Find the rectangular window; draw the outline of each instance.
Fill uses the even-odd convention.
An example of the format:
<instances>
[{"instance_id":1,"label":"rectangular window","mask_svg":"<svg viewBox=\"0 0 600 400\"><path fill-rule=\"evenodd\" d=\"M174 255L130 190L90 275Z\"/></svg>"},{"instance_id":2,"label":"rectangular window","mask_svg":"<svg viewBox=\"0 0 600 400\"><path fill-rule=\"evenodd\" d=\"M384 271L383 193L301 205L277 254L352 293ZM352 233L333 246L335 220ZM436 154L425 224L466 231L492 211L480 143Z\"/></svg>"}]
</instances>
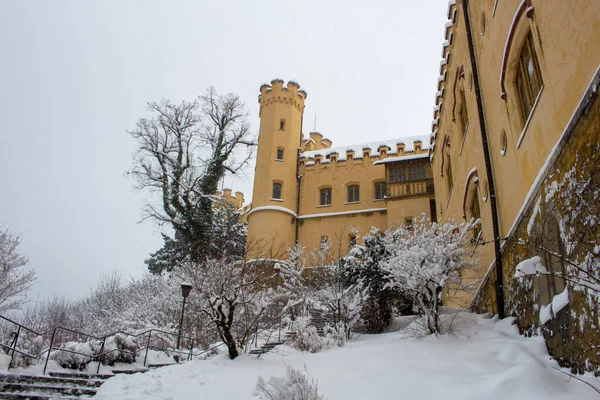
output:
<instances>
[{"instance_id":1,"label":"rectangular window","mask_svg":"<svg viewBox=\"0 0 600 400\"><path fill-rule=\"evenodd\" d=\"M379 200L384 199L386 192L386 187L385 182L377 182L375 185L375 199Z\"/></svg>"},{"instance_id":2,"label":"rectangular window","mask_svg":"<svg viewBox=\"0 0 600 400\"><path fill-rule=\"evenodd\" d=\"M527 120L543 84L539 65L533 44L532 36L530 32L526 38L523 47L519 56L518 68L516 76L516 84L520 99L522 112L524 121Z\"/></svg>"},{"instance_id":3,"label":"rectangular window","mask_svg":"<svg viewBox=\"0 0 600 400\"><path fill-rule=\"evenodd\" d=\"M273 193L272 198L275 199L281 199L281 197L282 191L281 193L282 185L279 183L274 183L273 186Z\"/></svg>"},{"instance_id":4,"label":"rectangular window","mask_svg":"<svg viewBox=\"0 0 600 400\"><path fill-rule=\"evenodd\" d=\"M348 187L348 203L358 202L360 201L359 190L359 185L353 185Z\"/></svg>"},{"instance_id":5,"label":"rectangular window","mask_svg":"<svg viewBox=\"0 0 600 400\"><path fill-rule=\"evenodd\" d=\"M281 122L280 123L279 130L285 130L285 120L283 119L279 121Z\"/></svg>"},{"instance_id":6,"label":"rectangular window","mask_svg":"<svg viewBox=\"0 0 600 400\"><path fill-rule=\"evenodd\" d=\"M411 218L407 218L405 221L405 225L408 230L412 230L413 228L413 219Z\"/></svg>"},{"instance_id":7,"label":"rectangular window","mask_svg":"<svg viewBox=\"0 0 600 400\"><path fill-rule=\"evenodd\" d=\"M329 238L326 236L321 236L320 239L320 246L321 250L328 250L329 248Z\"/></svg>"},{"instance_id":8,"label":"rectangular window","mask_svg":"<svg viewBox=\"0 0 600 400\"><path fill-rule=\"evenodd\" d=\"M331 205L331 188L320 189L320 205Z\"/></svg>"},{"instance_id":9,"label":"rectangular window","mask_svg":"<svg viewBox=\"0 0 600 400\"><path fill-rule=\"evenodd\" d=\"M425 166L421 165L415 165L409 167L408 180L411 181L423 180L426 179L425 170Z\"/></svg>"},{"instance_id":10,"label":"rectangular window","mask_svg":"<svg viewBox=\"0 0 600 400\"><path fill-rule=\"evenodd\" d=\"M401 183L407 181L406 170L404 167L397 167L395 168L390 169L389 174L389 182L392 183Z\"/></svg>"},{"instance_id":11,"label":"rectangular window","mask_svg":"<svg viewBox=\"0 0 600 400\"><path fill-rule=\"evenodd\" d=\"M349 247L350 249L357 245L357 239L355 235L353 234L351 234L349 238Z\"/></svg>"},{"instance_id":12,"label":"rectangular window","mask_svg":"<svg viewBox=\"0 0 600 400\"><path fill-rule=\"evenodd\" d=\"M283 158L284 150L280 148L278 148L277 151L277 160L281 160L282 162Z\"/></svg>"}]
</instances>

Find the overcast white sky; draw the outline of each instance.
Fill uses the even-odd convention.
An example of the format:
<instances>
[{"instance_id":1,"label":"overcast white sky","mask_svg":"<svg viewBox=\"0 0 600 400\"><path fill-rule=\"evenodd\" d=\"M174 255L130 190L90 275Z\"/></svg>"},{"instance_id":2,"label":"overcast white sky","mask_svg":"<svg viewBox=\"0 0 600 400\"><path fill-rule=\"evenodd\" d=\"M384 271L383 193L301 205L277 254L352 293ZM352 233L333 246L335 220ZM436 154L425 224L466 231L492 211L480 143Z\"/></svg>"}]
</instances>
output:
<instances>
[{"instance_id":1,"label":"overcast white sky","mask_svg":"<svg viewBox=\"0 0 600 400\"><path fill-rule=\"evenodd\" d=\"M138 224L145 193L135 192L124 172L130 167L133 142L126 133L145 114L145 103L165 97L177 101L193 99L211 85L221 92L235 92L241 96L252 116L253 131L258 132L258 86L275 78L297 81L308 93L305 115L305 133L311 130L317 114L317 129L337 145L429 133L446 17L446 0L334 1L305 0L247 1L140 1L44 1L0 0L0 223L22 237L22 248L40 277L30 296L44 298L55 296L82 297L103 273L117 269L125 276L138 276L145 270L144 258L162 245L159 230L151 223ZM253 164L241 180L226 179L226 184L251 196Z\"/></svg>"}]
</instances>

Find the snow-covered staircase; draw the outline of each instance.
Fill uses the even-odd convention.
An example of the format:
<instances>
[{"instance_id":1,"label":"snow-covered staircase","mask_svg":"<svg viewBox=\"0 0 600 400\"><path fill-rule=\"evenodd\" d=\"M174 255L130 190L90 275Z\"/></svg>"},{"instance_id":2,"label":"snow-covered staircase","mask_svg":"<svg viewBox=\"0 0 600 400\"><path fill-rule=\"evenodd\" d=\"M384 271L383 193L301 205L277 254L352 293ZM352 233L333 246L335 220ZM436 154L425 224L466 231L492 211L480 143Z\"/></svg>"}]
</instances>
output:
<instances>
[{"instance_id":1,"label":"snow-covered staircase","mask_svg":"<svg viewBox=\"0 0 600 400\"><path fill-rule=\"evenodd\" d=\"M283 344L283 342L267 342L259 348L254 349L250 350L250 354L259 356L266 353L270 351L277 346Z\"/></svg>"},{"instance_id":2,"label":"snow-covered staircase","mask_svg":"<svg viewBox=\"0 0 600 400\"><path fill-rule=\"evenodd\" d=\"M115 375L104 375L73 373L66 373L50 372L48 376L23 375L13 374L0 374L0 399L12 400L21 399L38 400L61 399L90 398L94 396L98 388L110 377Z\"/></svg>"},{"instance_id":3,"label":"snow-covered staircase","mask_svg":"<svg viewBox=\"0 0 600 400\"><path fill-rule=\"evenodd\" d=\"M311 318L309 323L316 328L319 335L322 336L325 334L324 329L326 325L333 325L333 316L328 312L323 310L315 309L309 309L309 314Z\"/></svg>"}]
</instances>

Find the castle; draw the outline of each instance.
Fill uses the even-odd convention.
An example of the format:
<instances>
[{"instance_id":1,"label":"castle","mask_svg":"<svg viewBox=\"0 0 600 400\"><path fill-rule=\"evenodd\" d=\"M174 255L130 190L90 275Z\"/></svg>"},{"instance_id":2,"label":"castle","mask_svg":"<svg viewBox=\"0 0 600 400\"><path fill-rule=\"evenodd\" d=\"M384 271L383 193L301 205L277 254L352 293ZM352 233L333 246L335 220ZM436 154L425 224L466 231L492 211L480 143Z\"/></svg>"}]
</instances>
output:
<instances>
[{"instance_id":1,"label":"castle","mask_svg":"<svg viewBox=\"0 0 600 400\"><path fill-rule=\"evenodd\" d=\"M288 256L287 249L297 243L305 247L308 252L327 246L336 257L344 256L360 236L369 232L374 226L382 230L395 223L412 224L413 219L423 213L436 218L432 171L429 162L429 135L336 147L319 133L313 132L305 137L301 132L303 115L307 94L297 83L274 80L269 84L260 87L260 124L252 204L246 213L248 222L248 260L285 260Z\"/></svg>"},{"instance_id":2,"label":"castle","mask_svg":"<svg viewBox=\"0 0 600 400\"><path fill-rule=\"evenodd\" d=\"M356 232L365 233L373 226L380 228L399 223L410 225L415 216L424 213L435 221L481 219L481 230L473 245L473 259L479 262L479 269L462 277L474 283L475 292L457 297L447 292L444 303L463 305L475 311L514 317L521 333L542 333L551 354L562 364L579 371L597 371L600 365L598 334L600 315L600 120L600 8L595 0L560 1L522 0L450 0L430 136L336 147L319 133L302 136L302 117L307 94L296 83L276 80L260 88L260 130L253 200L248 214L249 259L286 259L285 248L297 242L312 250L328 242L341 257L356 239ZM532 276L518 275L519 264L536 256L547 272ZM253 248L250 241L262 243Z\"/></svg>"}]
</instances>

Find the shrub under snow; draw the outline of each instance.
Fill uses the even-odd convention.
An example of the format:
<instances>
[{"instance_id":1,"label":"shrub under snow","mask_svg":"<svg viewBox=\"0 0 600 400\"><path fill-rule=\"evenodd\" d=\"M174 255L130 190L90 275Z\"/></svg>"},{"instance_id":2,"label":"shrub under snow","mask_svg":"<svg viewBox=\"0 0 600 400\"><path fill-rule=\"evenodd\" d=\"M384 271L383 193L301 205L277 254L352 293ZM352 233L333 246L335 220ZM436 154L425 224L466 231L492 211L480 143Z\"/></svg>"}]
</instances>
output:
<instances>
[{"instance_id":1,"label":"shrub under snow","mask_svg":"<svg viewBox=\"0 0 600 400\"><path fill-rule=\"evenodd\" d=\"M271 376L267 383L260 375L255 389L254 396L258 396L262 400L325 400L324 396L318 393L318 387L316 381L309 378L306 366L304 366L304 371L287 366L283 377L277 377Z\"/></svg>"}]
</instances>

